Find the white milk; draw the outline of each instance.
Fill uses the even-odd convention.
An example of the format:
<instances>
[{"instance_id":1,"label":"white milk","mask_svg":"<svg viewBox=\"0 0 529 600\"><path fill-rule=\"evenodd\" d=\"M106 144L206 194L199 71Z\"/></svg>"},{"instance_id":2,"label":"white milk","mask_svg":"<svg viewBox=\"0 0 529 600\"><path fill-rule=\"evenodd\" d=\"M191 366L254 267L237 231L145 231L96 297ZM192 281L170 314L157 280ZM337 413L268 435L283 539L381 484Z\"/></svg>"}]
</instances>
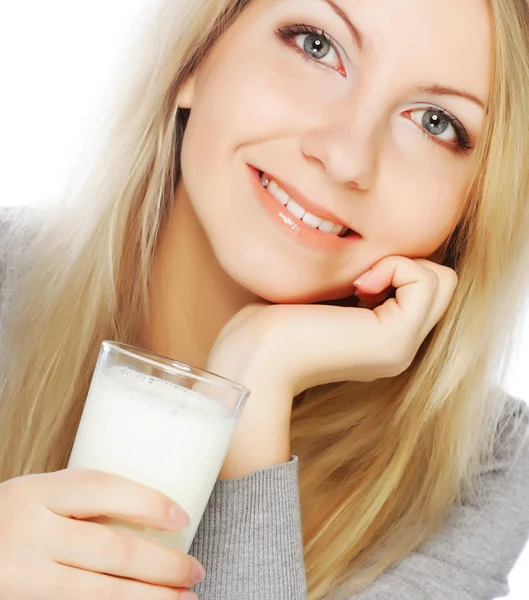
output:
<instances>
[{"instance_id":1,"label":"white milk","mask_svg":"<svg viewBox=\"0 0 529 600\"><path fill-rule=\"evenodd\" d=\"M197 393L162 380L144 375L125 367L114 367L95 374L90 390L68 466L74 468L89 468L120 475L155 488L173 499L189 514L191 524L182 532L160 532L145 527L125 524L109 519L97 519L112 526L188 552L223 462L236 421L223 406Z\"/></svg>"}]
</instances>

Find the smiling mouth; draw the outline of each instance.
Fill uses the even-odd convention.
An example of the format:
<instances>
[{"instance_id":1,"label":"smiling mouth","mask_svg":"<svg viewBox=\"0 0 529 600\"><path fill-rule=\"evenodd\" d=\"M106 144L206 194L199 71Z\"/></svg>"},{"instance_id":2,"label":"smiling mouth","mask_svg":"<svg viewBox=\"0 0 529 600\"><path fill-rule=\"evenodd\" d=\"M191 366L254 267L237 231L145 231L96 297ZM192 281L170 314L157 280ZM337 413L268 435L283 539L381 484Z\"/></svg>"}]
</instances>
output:
<instances>
[{"instance_id":1,"label":"smiling mouth","mask_svg":"<svg viewBox=\"0 0 529 600\"><path fill-rule=\"evenodd\" d=\"M308 210L298 201L294 200L271 175L259 170L258 172L262 185L288 212L311 228L316 229L324 233L330 234L342 238L353 236L360 236L357 232L344 225L324 218Z\"/></svg>"}]
</instances>

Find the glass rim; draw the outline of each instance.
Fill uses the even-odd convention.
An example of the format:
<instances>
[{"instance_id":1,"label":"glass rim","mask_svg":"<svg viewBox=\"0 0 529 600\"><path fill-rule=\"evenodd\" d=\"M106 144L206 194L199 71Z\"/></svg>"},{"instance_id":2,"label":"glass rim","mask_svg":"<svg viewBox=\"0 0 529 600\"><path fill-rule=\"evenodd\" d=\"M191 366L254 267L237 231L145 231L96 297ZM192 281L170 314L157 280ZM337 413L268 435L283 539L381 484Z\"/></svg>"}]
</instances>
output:
<instances>
[{"instance_id":1,"label":"glass rim","mask_svg":"<svg viewBox=\"0 0 529 600\"><path fill-rule=\"evenodd\" d=\"M242 394L245 400L250 395L251 391L243 385L220 375L211 372L170 358L141 348L119 342L108 340L104 340L100 346L119 352L119 353L155 366L162 370L174 375L187 377L196 381L216 385L224 388L228 387Z\"/></svg>"}]
</instances>

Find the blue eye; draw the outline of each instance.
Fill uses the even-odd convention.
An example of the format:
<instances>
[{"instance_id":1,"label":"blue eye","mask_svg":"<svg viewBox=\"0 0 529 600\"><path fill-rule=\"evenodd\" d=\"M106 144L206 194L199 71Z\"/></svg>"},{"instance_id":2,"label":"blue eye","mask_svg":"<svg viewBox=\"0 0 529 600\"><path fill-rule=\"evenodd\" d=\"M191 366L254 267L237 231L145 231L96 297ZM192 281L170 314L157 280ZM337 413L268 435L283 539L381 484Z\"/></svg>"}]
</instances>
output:
<instances>
[{"instance_id":1,"label":"blue eye","mask_svg":"<svg viewBox=\"0 0 529 600\"><path fill-rule=\"evenodd\" d=\"M309 34L305 36L305 40L303 46L304 51L316 60L324 59L333 49L332 45L324 35L316 34Z\"/></svg>"},{"instance_id":2,"label":"blue eye","mask_svg":"<svg viewBox=\"0 0 529 600\"><path fill-rule=\"evenodd\" d=\"M314 62L328 67L339 72L345 76L345 69L342 62L341 57L334 40L323 31L309 25L299 24L295 24L284 27L278 28L276 32L281 39L299 51L304 59L310 62Z\"/></svg>"},{"instance_id":3,"label":"blue eye","mask_svg":"<svg viewBox=\"0 0 529 600\"><path fill-rule=\"evenodd\" d=\"M448 130L449 132L449 137L454 137L450 135L450 131L452 131L455 137L456 133L455 130L449 119L439 111L429 110L424 112L422 120L422 126L435 136L439 135L440 136Z\"/></svg>"},{"instance_id":4,"label":"blue eye","mask_svg":"<svg viewBox=\"0 0 529 600\"><path fill-rule=\"evenodd\" d=\"M408 110L405 114L432 139L448 148L453 147L456 151L467 152L473 148L466 130L462 123L455 117L440 107L426 107L424 108Z\"/></svg>"}]
</instances>

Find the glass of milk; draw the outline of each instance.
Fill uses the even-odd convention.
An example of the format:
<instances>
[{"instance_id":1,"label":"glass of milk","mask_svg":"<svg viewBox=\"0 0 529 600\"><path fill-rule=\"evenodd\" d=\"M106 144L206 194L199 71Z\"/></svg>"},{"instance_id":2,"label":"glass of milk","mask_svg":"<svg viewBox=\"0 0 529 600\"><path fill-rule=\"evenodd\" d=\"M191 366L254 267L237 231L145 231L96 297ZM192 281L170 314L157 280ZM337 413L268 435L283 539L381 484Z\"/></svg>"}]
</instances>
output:
<instances>
[{"instance_id":1,"label":"glass of milk","mask_svg":"<svg viewBox=\"0 0 529 600\"><path fill-rule=\"evenodd\" d=\"M105 518L95 519L101 523L188 552L223 463L235 425L250 391L243 386L217 375L127 345L105 341L102 345L68 466L72 468L89 468L120 475L157 489L176 501L190 516L190 524L181 532L158 531L138 525Z\"/></svg>"}]
</instances>

